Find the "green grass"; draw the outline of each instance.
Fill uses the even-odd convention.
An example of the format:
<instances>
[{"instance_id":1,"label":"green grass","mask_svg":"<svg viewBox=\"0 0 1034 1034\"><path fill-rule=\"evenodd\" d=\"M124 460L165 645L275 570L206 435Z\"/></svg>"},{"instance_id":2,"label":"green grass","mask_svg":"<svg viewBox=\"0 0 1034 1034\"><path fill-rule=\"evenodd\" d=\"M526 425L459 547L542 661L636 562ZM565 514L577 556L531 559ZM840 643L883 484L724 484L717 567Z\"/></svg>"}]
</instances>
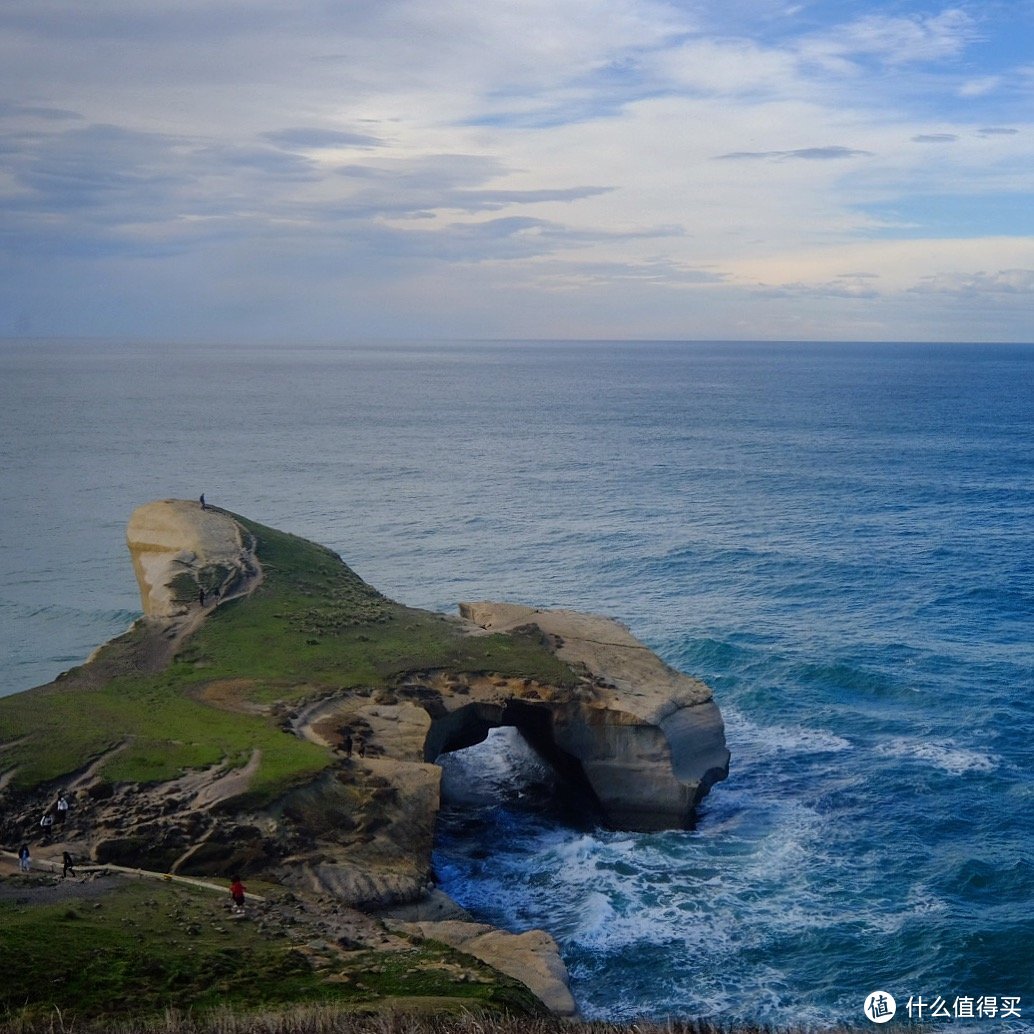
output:
<instances>
[{"instance_id":1,"label":"green grass","mask_svg":"<svg viewBox=\"0 0 1034 1034\"><path fill-rule=\"evenodd\" d=\"M260 749L262 761L249 793L258 801L269 799L328 765L328 751L283 733L269 716L230 712L197 699L208 683L236 679L246 700L261 704L292 703L331 692L390 686L408 671L438 669L528 677L558 685L571 685L576 676L533 636L466 636L442 616L401 606L365 583L332 552L306 540L239 518L255 539L265 581L249 598L227 602L212 613L166 669L154 675L140 674L138 658L147 645L148 629L140 626L106 646L92 664L73 670L65 680L0 700L0 772L16 769L12 784L20 789L58 780L80 770L117 745L122 748L101 764L98 774L112 781L157 782L172 779L189 769L222 764L238 768Z\"/></svg>"},{"instance_id":2,"label":"green grass","mask_svg":"<svg viewBox=\"0 0 1034 1034\"><path fill-rule=\"evenodd\" d=\"M601 1021L577 1022L551 1017L494 1016L466 1007L459 1012L453 999L424 999L433 1009L393 1008L389 1011L342 1008L337 1006L301 1006L286 1010L267 1010L257 1013L226 1010L198 1015L173 1012L152 1022L125 1022L113 1018L101 1024L76 1025L80 1034L269 1034L817 1034L815 1027L776 1027L758 1023L729 1023L718 1020L671 1018L663 1022L638 1020L629 1024ZM59 1017L53 1016L40 1022L18 1021L0 1025L0 1034L71 1034ZM821 1029L823 1034L863 1034L862 1028L839 1025Z\"/></svg>"},{"instance_id":3,"label":"green grass","mask_svg":"<svg viewBox=\"0 0 1034 1034\"><path fill-rule=\"evenodd\" d=\"M255 700L290 699L292 687L331 686L345 688L386 686L404 672L433 668L525 676L564 685L573 681L572 672L533 637L495 635L472 637L464 635L444 616L395 604L360 579L332 553L307 541L237 518L256 536L267 581L250 599L221 608L205 626L182 655L181 665L203 665L205 678L244 677L261 682ZM179 670L186 679L197 677Z\"/></svg>"},{"instance_id":4,"label":"green grass","mask_svg":"<svg viewBox=\"0 0 1034 1034\"><path fill-rule=\"evenodd\" d=\"M169 1010L259 1009L305 1003L372 1005L396 998L445 997L498 1011L537 1014L541 1008L525 987L446 947L428 941L399 952L337 951L328 945L314 954L306 932L262 927L259 922L230 920L219 895L186 886L140 881L121 881L115 889L97 897L58 901L29 904L0 899L0 974L0 1017L31 1019L61 1012L67 1025L75 1018L154 1016Z\"/></svg>"},{"instance_id":5,"label":"green grass","mask_svg":"<svg viewBox=\"0 0 1034 1034\"><path fill-rule=\"evenodd\" d=\"M0 758L18 765L16 785L28 786L51 781L73 772L107 749L125 744L102 768L100 774L112 781L158 782L174 778L187 769L223 764L235 768L247 763L253 750L262 749L262 764L252 788L255 792L274 791L291 781L319 771L327 764L327 752L316 745L288 736L262 717L229 713L199 703L182 694L181 687L166 674L148 678L115 678L100 688L35 695L31 692L3 700L3 728L15 739L27 736L27 741L1 754Z\"/></svg>"}]
</instances>

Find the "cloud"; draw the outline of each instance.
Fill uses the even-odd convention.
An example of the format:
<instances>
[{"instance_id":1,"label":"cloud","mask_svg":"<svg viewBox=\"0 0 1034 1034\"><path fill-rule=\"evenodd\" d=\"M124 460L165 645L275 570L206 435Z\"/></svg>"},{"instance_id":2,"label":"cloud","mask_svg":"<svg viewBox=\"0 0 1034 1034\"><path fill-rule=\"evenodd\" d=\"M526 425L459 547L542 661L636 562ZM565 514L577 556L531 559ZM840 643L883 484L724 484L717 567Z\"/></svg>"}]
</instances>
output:
<instances>
[{"instance_id":1,"label":"cloud","mask_svg":"<svg viewBox=\"0 0 1034 1034\"><path fill-rule=\"evenodd\" d=\"M439 208L457 208L471 212L500 209L510 205L540 204L546 202L569 202L602 195L614 189L609 187L586 186L566 188L517 190L470 190L458 191L442 199Z\"/></svg>"},{"instance_id":2,"label":"cloud","mask_svg":"<svg viewBox=\"0 0 1034 1034\"><path fill-rule=\"evenodd\" d=\"M963 297L997 295L1013 295L1034 296L1034 269L1008 269L990 273L981 271L972 273L944 273L925 276L910 290L917 293L932 294L943 294Z\"/></svg>"},{"instance_id":3,"label":"cloud","mask_svg":"<svg viewBox=\"0 0 1034 1034\"><path fill-rule=\"evenodd\" d=\"M66 0L37 0L0 9L0 14L0 164L0 309L19 291L44 300L32 319L42 329L89 294L93 319L163 335L179 331L172 301L164 327L150 321L166 286L192 302L197 327L209 318L213 337L312 325L424 328L430 298L443 327L537 327L645 329L764 327L776 291L830 327L863 296L881 305L925 276L1030 268L1029 222L1009 214L1029 210L1032 154L1021 69L1001 67L990 47L966 49L1002 28L1001 13L958 4L788 5L772 0L527 0L511 5L458 0L300 0L291 6L264 0L94 0L69 16ZM949 294L909 295L916 310L933 311ZM104 300L117 286L119 312L104 316ZM1029 321L1016 320L1012 334L1029 336ZM738 321L743 307L756 306L751 323ZM260 318L248 297L266 299ZM952 144L935 155L925 144Z\"/></svg>"},{"instance_id":4,"label":"cloud","mask_svg":"<svg viewBox=\"0 0 1034 1034\"><path fill-rule=\"evenodd\" d=\"M657 258L636 262L555 262L538 270L539 283L543 289L551 291L568 291L622 284L645 285L669 290L720 284L727 280L727 274L715 270L684 266L663 258Z\"/></svg>"},{"instance_id":5,"label":"cloud","mask_svg":"<svg viewBox=\"0 0 1034 1034\"><path fill-rule=\"evenodd\" d=\"M1003 84L1003 78L998 75L992 75L969 80L963 83L957 90L958 96L962 98L975 98L984 96L997 90Z\"/></svg>"},{"instance_id":6,"label":"cloud","mask_svg":"<svg viewBox=\"0 0 1034 1034\"><path fill-rule=\"evenodd\" d=\"M813 147L790 150L751 152L732 152L716 156L716 160L772 160L795 159L814 161L838 160L856 157L871 156L871 152L840 146L827 146L825 147Z\"/></svg>"},{"instance_id":7,"label":"cloud","mask_svg":"<svg viewBox=\"0 0 1034 1034\"><path fill-rule=\"evenodd\" d=\"M374 148L383 146L383 141L376 137L366 134L312 127L297 127L265 132L262 137L276 145L287 149L316 150L325 149Z\"/></svg>"},{"instance_id":8,"label":"cloud","mask_svg":"<svg viewBox=\"0 0 1034 1034\"><path fill-rule=\"evenodd\" d=\"M36 119L48 121L75 121L82 120L83 116L77 111L54 107L35 105L24 105L0 100L0 118L21 118Z\"/></svg>"},{"instance_id":9,"label":"cloud","mask_svg":"<svg viewBox=\"0 0 1034 1034\"><path fill-rule=\"evenodd\" d=\"M803 39L799 47L802 58L835 73L856 73L858 60L870 59L885 65L896 66L937 61L957 56L969 45L980 38L976 23L967 12L959 8L949 8L936 15L896 16L873 14Z\"/></svg>"},{"instance_id":10,"label":"cloud","mask_svg":"<svg viewBox=\"0 0 1034 1034\"><path fill-rule=\"evenodd\" d=\"M862 280L839 277L832 280L821 282L794 282L781 284L776 286L758 285L755 292L771 297L777 297L861 300L868 300L880 297L881 293L873 285Z\"/></svg>"}]
</instances>

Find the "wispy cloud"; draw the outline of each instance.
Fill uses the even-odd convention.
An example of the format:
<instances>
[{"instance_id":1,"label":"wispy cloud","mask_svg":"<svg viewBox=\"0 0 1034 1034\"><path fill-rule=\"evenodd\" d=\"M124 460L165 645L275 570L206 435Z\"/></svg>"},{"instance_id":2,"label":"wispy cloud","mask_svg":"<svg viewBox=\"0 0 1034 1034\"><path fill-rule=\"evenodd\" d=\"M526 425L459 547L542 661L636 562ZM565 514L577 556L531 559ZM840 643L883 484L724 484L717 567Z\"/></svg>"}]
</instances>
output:
<instances>
[{"instance_id":1,"label":"wispy cloud","mask_svg":"<svg viewBox=\"0 0 1034 1034\"><path fill-rule=\"evenodd\" d=\"M310 150L333 149L367 149L383 146L383 141L372 135L317 127L296 127L264 132L262 137L276 145L287 149Z\"/></svg>"},{"instance_id":2,"label":"wispy cloud","mask_svg":"<svg viewBox=\"0 0 1034 1034\"><path fill-rule=\"evenodd\" d=\"M974 18L961 8L949 8L937 14L890 15L872 14L825 31L805 37L800 43L799 52L803 58L836 73L852 73L858 71L858 61L873 60L885 65L894 66L933 62L958 55L970 44L980 39L980 31Z\"/></svg>"},{"instance_id":3,"label":"wispy cloud","mask_svg":"<svg viewBox=\"0 0 1034 1034\"><path fill-rule=\"evenodd\" d=\"M968 297L994 295L1020 295L1034 298L1034 269L1007 269L991 273L981 271L970 273L951 273L926 276L910 290L917 293L947 294Z\"/></svg>"},{"instance_id":4,"label":"wispy cloud","mask_svg":"<svg viewBox=\"0 0 1034 1034\"><path fill-rule=\"evenodd\" d=\"M872 152L836 145L831 146L800 148L789 150L732 152L716 156L717 160L773 160L796 159L815 161L840 160L849 158L870 156Z\"/></svg>"}]
</instances>

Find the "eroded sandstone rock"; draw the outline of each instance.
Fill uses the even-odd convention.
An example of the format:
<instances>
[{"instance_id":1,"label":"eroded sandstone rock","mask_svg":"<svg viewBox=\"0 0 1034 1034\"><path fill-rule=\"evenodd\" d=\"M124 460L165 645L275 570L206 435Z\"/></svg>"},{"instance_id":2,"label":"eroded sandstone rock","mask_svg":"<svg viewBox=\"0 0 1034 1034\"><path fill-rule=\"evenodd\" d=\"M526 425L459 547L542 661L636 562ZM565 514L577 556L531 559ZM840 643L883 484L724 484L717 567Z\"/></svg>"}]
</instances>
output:
<instances>
[{"instance_id":1,"label":"eroded sandstone rock","mask_svg":"<svg viewBox=\"0 0 1034 1034\"><path fill-rule=\"evenodd\" d=\"M547 637L558 657L587 675L590 685L574 699L545 701L539 707L549 708L552 739L556 746L578 761L610 824L619 828L645 830L680 827L690 822L694 807L715 782L727 776L729 758L721 715L708 686L671 668L614 619L564 610L541 610L519 605L481 602L460 604L461 615L486 632L510 632L533 624Z\"/></svg>"},{"instance_id":2,"label":"eroded sandstone rock","mask_svg":"<svg viewBox=\"0 0 1034 1034\"><path fill-rule=\"evenodd\" d=\"M240 525L226 513L210 508L202 510L199 503L177 500L164 500L145 504L133 512L127 527L127 541L140 591L142 608L146 617L162 619L184 614L199 598L199 590L204 589L206 594L224 596L235 591L242 584L254 578L259 569L250 543L246 542Z\"/></svg>"},{"instance_id":3,"label":"eroded sandstone rock","mask_svg":"<svg viewBox=\"0 0 1034 1034\"><path fill-rule=\"evenodd\" d=\"M440 941L485 962L501 972L518 980L531 990L551 1011L560 1016L575 1017L577 1008L568 986L568 975L556 941L546 932L537 929L516 935L485 924L448 920L443 922L394 923L396 929Z\"/></svg>"},{"instance_id":4,"label":"eroded sandstone rock","mask_svg":"<svg viewBox=\"0 0 1034 1034\"><path fill-rule=\"evenodd\" d=\"M468 634L523 633L529 629L577 675L559 685L487 671L406 671L388 687L333 690L291 706L260 707L248 701L248 680L221 679L197 688L196 699L211 707L256 715L270 710L286 734L300 735L328 748L328 766L320 775L257 811L233 815L262 759L258 751L234 770L216 766L145 791L129 810L121 797L103 808L112 819L96 847L98 858L147 860L176 872L226 871L227 867L272 875L297 891L368 911L411 906L412 932L440 939L523 981L555 1012L571 1016L575 1010L555 941L541 930L515 936L472 922L455 921L456 905L433 891L431 856L440 797L439 754L481 742L493 726L514 726L566 781L597 803L606 822L621 829L646 830L687 826L694 807L715 781L726 777L729 758L721 715L707 686L669 667L617 622L600 616L498 603L465 603L459 608ZM261 573L248 533L230 515L189 502L169 500L140 507L131 518L126 534L146 616L178 638L199 625L197 591L218 588L220 599L255 586Z\"/></svg>"}]
</instances>

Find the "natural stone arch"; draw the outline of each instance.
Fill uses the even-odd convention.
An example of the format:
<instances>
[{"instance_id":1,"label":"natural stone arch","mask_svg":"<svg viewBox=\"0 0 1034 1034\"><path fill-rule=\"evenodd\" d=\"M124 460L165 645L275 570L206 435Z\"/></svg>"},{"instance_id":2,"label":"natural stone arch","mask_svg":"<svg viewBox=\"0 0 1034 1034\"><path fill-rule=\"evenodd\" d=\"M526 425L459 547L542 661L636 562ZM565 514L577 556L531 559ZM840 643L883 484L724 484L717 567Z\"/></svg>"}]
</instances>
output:
<instances>
[{"instance_id":1,"label":"natural stone arch","mask_svg":"<svg viewBox=\"0 0 1034 1034\"><path fill-rule=\"evenodd\" d=\"M618 622L602 616L561 610L544 610L511 604L482 602L460 604L461 615L487 635L533 628L549 642L558 657L586 677L580 691L543 701L550 713L551 743L577 761L601 806L606 822L617 829L646 830L686 827L693 823L694 808L714 783L727 777L729 757L724 735L724 724L709 687L668 666Z\"/></svg>"},{"instance_id":2,"label":"natural stone arch","mask_svg":"<svg viewBox=\"0 0 1034 1034\"><path fill-rule=\"evenodd\" d=\"M547 704L511 699L497 702L472 702L432 721L425 741L424 760L433 764L444 754L465 749L484 741L492 729L507 727L514 728L542 760L550 766L568 796L586 804L595 812L604 815L605 811L579 759L558 744L555 737L553 708Z\"/></svg>"}]
</instances>

